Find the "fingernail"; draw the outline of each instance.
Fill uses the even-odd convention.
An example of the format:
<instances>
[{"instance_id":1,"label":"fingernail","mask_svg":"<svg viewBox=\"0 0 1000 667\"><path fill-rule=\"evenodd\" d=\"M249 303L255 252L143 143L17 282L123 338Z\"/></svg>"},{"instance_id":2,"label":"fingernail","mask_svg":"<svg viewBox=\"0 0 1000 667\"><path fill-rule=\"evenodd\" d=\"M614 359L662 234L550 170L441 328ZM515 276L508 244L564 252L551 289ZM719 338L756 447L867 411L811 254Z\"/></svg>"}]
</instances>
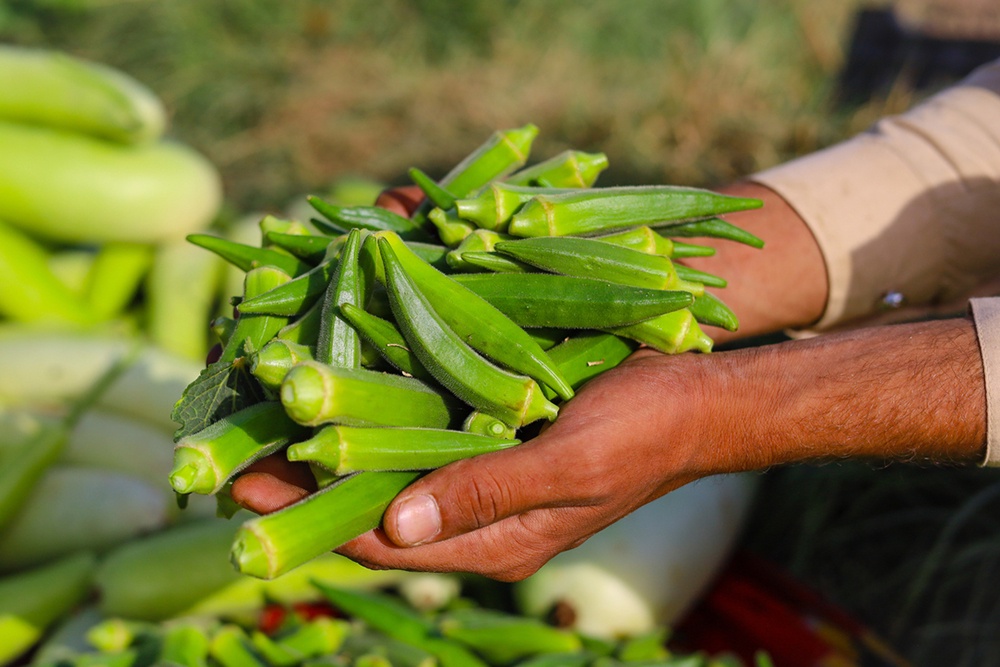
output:
<instances>
[{"instance_id":1,"label":"fingernail","mask_svg":"<svg viewBox=\"0 0 1000 667\"><path fill-rule=\"evenodd\" d=\"M428 495L418 495L404 500L397 510L396 517L397 534L406 545L413 546L421 544L435 537L441 531L441 518L438 506L434 498Z\"/></svg>"}]
</instances>

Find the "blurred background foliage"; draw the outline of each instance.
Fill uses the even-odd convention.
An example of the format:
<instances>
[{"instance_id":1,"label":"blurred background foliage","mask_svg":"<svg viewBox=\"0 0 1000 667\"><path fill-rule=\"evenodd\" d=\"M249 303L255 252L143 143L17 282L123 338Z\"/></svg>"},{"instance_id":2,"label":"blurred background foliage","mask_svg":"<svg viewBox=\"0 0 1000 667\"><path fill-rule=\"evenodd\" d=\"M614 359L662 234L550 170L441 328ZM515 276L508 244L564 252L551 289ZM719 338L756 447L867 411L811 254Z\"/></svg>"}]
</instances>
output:
<instances>
[{"instance_id":1,"label":"blurred background foliage","mask_svg":"<svg viewBox=\"0 0 1000 667\"><path fill-rule=\"evenodd\" d=\"M280 2L246 2L234 0L7 0L0 8L0 39L26 45L53 46L121 68L148 84L164 99L172 115L172 133L203 151L222 170L230 203L241 209L272 208L351 174L398 183L411 165L439 175L495 129L532 122L542 128L535 155L546 156L568 147L607 152L612 165L602 184L662 182L708 185L724 182L830 143L867 125L879 114L909 102L904 93L841 109L832 97L857 1L819 2L807 0L632 0L628 3L507 0L467 3L450 0L284 0Z\"/></svg>"}]
</instances>

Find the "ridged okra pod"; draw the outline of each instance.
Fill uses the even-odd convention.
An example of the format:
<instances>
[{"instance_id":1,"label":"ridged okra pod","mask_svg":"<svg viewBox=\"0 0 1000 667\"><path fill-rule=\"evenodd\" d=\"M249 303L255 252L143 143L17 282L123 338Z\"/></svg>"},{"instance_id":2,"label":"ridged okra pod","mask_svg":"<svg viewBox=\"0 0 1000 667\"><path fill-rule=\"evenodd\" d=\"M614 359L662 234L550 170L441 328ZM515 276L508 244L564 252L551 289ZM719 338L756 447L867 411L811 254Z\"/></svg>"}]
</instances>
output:
<instances>
[{"instance_id":1,"label":"ridged okra pod","mask_svg":"<svg viewBox=\"0 0 1000 667\"><path fill-rule=\"evenodd\" d=\"M275 451L289 442L306 435L307 431L287 416L280 402L268 401L247 407L216 422L196 433L182 438L175 444L173 469L170 474L170 484L176 492L183 494L195 493L212 494L220 490L234 474L252 462Z\"/></svg>"},{"instance_id":2,"label":"ridged okra pod","mask_svg":"<svg viewBox=\"0 0 1000 667\"><path fill-rule=\"evenodd\" d=\"M209 647L209 654L214 661L224 667L268 667L269 663L255 651L247 634L240 626L227 623L218 628L212 636Z\"/></svg>"},{"instance_id":3,"label":"ridged okra pod","mask_svg":"<svg viewBox=\"0 0 1000 667\"><path fill-rule=\"evenodd\" d=\"M598 177L610 164L605 153L590 153L574 150L567 150L548 159L518 171L506 178L505 182L516 185L562 188L589 188L595 183Z\"/></svg>"},{"instance_id":4,"label":"ridged okra pod","mask_svg":"<svg viewBox=\"0 0 1000 667\"><path fill-rule=\"evenodd\" d=\"M420 169L414 167L409 170L408 174L415 185L421 189L429 202L435 207L443 209L449 209L455 206L456 198L449 191L440 185Z\"/></svg>"},{"instance_id":5,"label":"ridged okra pod","mask_svg":"<svg viewBox=\"0 0 1000 667\"><path fill-rule=\"evenodd\" d=\"M410 219L383 208L372 206L360 206L348 207L338 206L325 201L318 197L310 196L307 201L320 213L335 224L348 230L355 229L363 229L371 231L393 231L408 240L425 242L434 240L428 234Z\"/></svg>"},{"instance_id":6,"label":"ridged okra pod","mask_svg":"<svg viewBox=\"0 0 1000 667\"><path fill-rule=\"evenodd\" d=\"M290 234L278 232L267 232L264 236L264 241L272 246L279 248L293 255L311 266L316 266L327 256L330 251L339 248L346 240L346 235L333 237L321 234Z\"/></svg>"},{"instance_id":7,"label":"ridged okra pod","mask_svg":"<svg viewBox=\"0 0 1000 667\"><path fill-rule=\"evenodd\" d=\"M658 255L650 255L637 250L589 238L565 237L537 237L496 243L496 251L546 271L573 276L594 278L624 285L664 290L685 290L697 295L704 292L703 286L683 280L678 276L677 268L669 258Z\"/></svg>"},{"instance_id":8,"label":"ridged okra pod","mask_svg":"<svg viewBox=\"0 0 1000 667\"><path fill-rule=\"evenodd\" d=\"M725 195L702 189L672 186L625 186L621 187L588 189L579 192L537 196L513 216L508 227L509 234L526 237L589 234L617 230L646 225L653 226L669 222L704 218L730 212L758 208L762 205L762 200Z\"/></svg>"},{"instance_id":9,"label":"ridged okra pod","mask_svg":"<svg viewBox=\"0 0 1000 667\"><path fill-rule=\"evenodd\" d=\"M663 255L672 259L711 256L715 254L715 249L711 247L678 242L664 236L647 226L642 226L616 233L595 237L599 240L632 248L646 253Z\"/></svg>"},{"instance_id":10,"label":"ridged okra pod","mask_svg":"<svg viewBox=\"0 0 1000 667\"><path fill-rule=\"evenodd\" d=\"M336 368L316 362L303 362L290 369L282 384L280 393L282 402L288 415L298 423L310 426L332 423L366 426L409 426L435 428L446 428L460 419L461 405L451 397L414 378L361 369Z\"/></svg>"},{"instance_id":11,"label":"ridged okra pod","mask_svg":"<svg viewBox=\"0 0 1000 667\"><path fill-rule=\"evenodd\" d=\"M720 298L708 292L696 298L689 309L699 323L719 327L732 332L737 331L739 324L737 316Z\"/></svg>"},{"instance_id":12,"label":"ridged okra pod","mask_svg":"<svg viewBox=\"0 0 1000 667\"><path fill-rule=\"evenodd\" d=\"M483 229L476 229L460 242L458 246L448 252L446 256L446 261L449 267L459 272L466 271L474 271L479 269L464 260L463 254L469 252L491 252L497 242L512 238L491 230Z\"/></svg>"},{"instance_id":13,"label":"ridged okra pod","mask_svg":"<svg viewBox=\"0 0 1000 667\"><path fill-rule=\"evenodd\" d=\"M608 329L610 333L632 339L664 353L673 354L696 350L707 353L712 350L713 340L701 329L690 310L685 308L628 326Z\"/></svg>"},{"instance_id":14,"label":"ridged okra pod","mask_svg":"<svg viewBox=\"0 0 1000 667\"><path fill-rule=\"evenodd\" d=\"M350 304L343 304L342 313L348 321L386 361L404 374L427 382L436 383L434 377L424 368L419 360L411 350L403 335L392 322L376 316Z\"/></svg>"},{"instance_id":15,"label":"ridged okra pod","mask_svg":"<svg viewBox=\"0 0 1000 667\"><path fill-rule=\"evenodd\" d=\"M291 368L300 362L314 360L312 349L308 346L279 338L275 338L265 344L263 348L252 356L250 366L250 371L264 387L273 391L278 391L283 380Z\"/></svg>"},{"instance_id":16,"label":"ridged okra pod","mask_svg":"<svg viewBox=\"0 0 1000 667\"><path fill-rule=\"evenodd\" d=\"M751 246L757 248L763 248L765 242L755 235L721 218L714 217L707 219L670 225L661 228L661 233L667 236L684 238L697 237L705 237L725 239Z\"/></svg>"},{"instance_id":17,"label":"ridged okra pod","mask_svg":"<svg viewBox=\"0 0 1000 667\"><path fill-rule=\"evenodd\" d=\"M458 217L455 209L448 209L434 208L428 215L429 220L433 224L442 243L449 248L457 247L460 243L476 229L475 225Z\"/></svg>"},{"instance_id":18,"label":"ridged okra pod","mask_svg":"<svg viewBox=\"0 0 1000 667\"><path fill-rule=\"evenodd\" d=\"M362 242L367 233L356 229L351 231L341 253L337 269L330 281L325 294L321 314L319 335L316 346L316 360L327 364L348 368L359 368L361 364L361 340L357 332L341 315L340 306L345 303L360 307L365 305L365 282L359 262L359 254Z\"/></svg>"},{"instance_id":19,"label":"ridged okra pod","mask_svg":"<svg viewBox=\"0 0 1000 667\"><path fill-rule=\"evenodd\" d=\"M493 610L480 608L467 608L445 613L438 622L440 635L463 644L485 658L492 664L512 664L522 659L541 653L562 653L583 651L582 641L576 633L552 626L539 619L513 615Z\"/></svg>"},{"instance_id":20,"label":"ridged okra pod","mask_svg":"<svg viewBox=\"0 0 1000 667\"><path fill-rule=\"evenodd\" d=\"M301 314L294 318L285 326L280 329L275 337L289 342L306 345L314 349L318 339L322 310L322 302L317 301Z\"/></svg>"},{"instance_id":21,"label":"ridged okra pod","mask_svg":"<svg viewBox=\"0 0 1000 667\"><path fill-rule=\"evenodd\" d=\"M578 191L573 189L544 188L514 185L502 182L492 182L474 197L455 200L455 207L457 214L461 219L473 222L477 227L497 231L506 231L508 224L515 213L534 197L546 194L550 195Z\"/></svg>"},{"instance_id":22,"label":"ridged okra pod","mask_svg":"<svg viewBox=\"0 0 1000 667\"><path fill-rule=\"evenodd\" d=\"M568 339L552 348L549 352L550 356L558 365L575 389L581 386L590 379L607 371L621 363L638 347L637 343L629 339L607 333L596 331L588 331Z\"/></svg>"},{"instance_id":23,"label":"ridged okra pod","mask_svg":"<svg viewBox=\"0 0 1000 667\"><path fill-rule=\"evenodd\" d=\"M391 247L385 239L380 239L391 304L402 332L423 365L439 382L462 400L477 409L500 418L512 426L519 426L543 417L553 420L559 409L545 398L537 382L526 375L518 375L500 368L481 356L450 328L399 264Z\"/></svg>"},{"instance_id":24,"label":"ridged okra pod","mask_svg":"<svg viewBox=\"0 0 1000 667\"><path fill-rule=\"evenodd\" d=\"M278 333L288 322L287 316L269 314L245 313L241 310L232 334L221 355L220 361L230 362L241 356L255 352ZM262 266L251 269L246 275L244 293L251 297L271 291L290 282L289 274L272 267Z\"/></svg>"},{"instance_id":25,"label":"ridged okra pod","mask_svg":"<svg viewBox=\"0 0 1000 667\"><path fill-rule=\"evenodd\" d=\"M329 258L304 274L262 293L246 296L239 306L240 314L265 314L289 317L302 314L321 299L338 264L337 260Z\"/></svg>"},{"instance_id":26,"label":"ridged okra pod","mask_svg":"<svg viewBox=\"0 0 1000 667\"><path fill-rule=\"evenodd\" d=\"M479 411L473 411L467 416L462 425L463 431L493 438L515 439L516 429L506 424L500 419ZM543 386L548 398L552 399L556 396L555 392Z\"/></svg>"},{"instance_id":27,"label":"ridged okra pod","mask_svg":"<svg viewBox=\"0 0 1000 667\"><path fill-rule=\"evenodd\" d=\"M268 266L277 268L293 277L300 275L312 267L296 257L285 252L267 248L247 245L217 236L206 234L192 234L187 236L188 242L214 253L234 266L245 272L260 266Z\"/></svg>"},{"instance_id":28,"label":"ridged okra pod","mask_svg":"<svg viewBox=\"0 0 1000 667\"><path fill-rule=\"evenodd\" d=\"M481 270L499 273L527 273L537 270L528 264L503 255L495 251L486 252L480 251L465 251L460 256L461 262Z\"/></svg>"},{"instance_id":29,"label":"ridged okra pod","mask_svg":"<svg viewBox=\"0 0 1000 667\"><path fill-rule=\"evenodd\" d=\"M521 442L516 439L501 439L468 432L445 429L413 428L362 428L342 426L326 426L311 438L292 445L287 450L288 460L318 463L340 476L361 471L426 470L438 468L455 461L517 445Z\"/></svg>"},{"instance_id":30,"label":"ridged okra pod","mask_svg":"<svg viewBox=\"0 0 1000 667\"><path fill-rule=\"evenodd\" d=\"M240 527L231 549L231 559L238 570L244 574L265 579L272 579L322 554L335 549L352 539L378 526L389 503L419 475L414 472L363 472L346 478L276 512L249 520Z\"/></svg>"},{"instance_id":31,"label":"ridged okra pod","mask_svg":"<svg viewBox=\"0 0 1000 667\"><path fill-rule=\"evenodd\" d=\"M680 290L664 290L629 286L591 278L544 273L472 273L454 275L453 279L483 298L522 327L553 327L563 329L598 329L631 324L688 306L694 301L691 293Z\"/></svg>"},{"instance_id":32,"label":"ridged okra pod","mask_svg":"<svg viewBox=\"0 0 1000 667\"><path fill-rule=\"evenodd\" d=\"M699 283L704 286L721 288L726 287L728 283L724 278L677 263L675 269L680 280L690 283Z\"/></svg>"},{"instance_id":33,"label":"ridged okra pod","mask_svg":"<svg viewBox=\"0 0 1000 667\"><path fill-rule=\"evenodd\" d=\"M431 308L459 338L474 349L511 371L523 374L549 386L567 400L572 397L572 391L561 377L544 352L524 330L498 310L456 281L431 267L414 255L398 237L379 235L378 241L386 267L385 255L389 251L400 269L397 274L409 277ZM403 324L397 316L401 329Z\"/></svg>"},{"instance_id":34,"label":"ridged okra pod","mask_svg":"<svg viewBox=\"0 0 1000 667\"><path fill-rule=\"evenodd\" d=\"M440 180L439 184L456 198L466 197L492 181L503 178L523 166L529 157L532 144L538 133L537 126L529 124L522 127L494 132L489 139L462 160Z\"/></svg>"}]
</instances>

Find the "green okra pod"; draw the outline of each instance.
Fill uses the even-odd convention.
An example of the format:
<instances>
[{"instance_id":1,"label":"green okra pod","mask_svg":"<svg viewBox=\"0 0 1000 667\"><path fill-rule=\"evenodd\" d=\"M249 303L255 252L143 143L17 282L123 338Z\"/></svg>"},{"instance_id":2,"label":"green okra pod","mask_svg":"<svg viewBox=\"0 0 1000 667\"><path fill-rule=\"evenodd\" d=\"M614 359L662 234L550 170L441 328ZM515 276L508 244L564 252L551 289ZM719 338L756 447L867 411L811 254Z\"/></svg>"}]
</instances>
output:
<instances>
[{"instance_id":1,"label":"green okra pod","mask_svg":"<svg viewBox=\"0 0 1000 667\"><path fill-rule=\"evenodd\" d=\"M300 315L294 318L285 326L280 329L275 337L279 339L301 344L314 348L318 339L322 312L322 302L316 302Z\"/></svg>"},{"instance_id":2,"label":"green okra pod","mask_svg":"<svg viewBox=\"0 0 1000 667\"><path fill-rule=\"evenodd\" d=\"M579 192L538 196L524 206L512 218L508 228L509 234L526 237L574 235L606 232L644 225L653 226L669 222L698 219L735 211L759 208L762 200L729 196L702 189L672 186L625 186L610 188L586 189Z\"/></svg>"},{"instance_id":3,"label":"green okra pod","mask_svg":"<svg viewBox=\"0 0 1000 667\"><path fill-rule=\"evenodd\" d=\"M304 437L308 432L287 416L281 404L275 401L268 401L247 407L216 422L196 433L182 438L177 442L174 452L174 466L169 478L172 489L181 494L197 493L209 495L217 492L237 472L254 461L275 451L294 439Z\"/></svg>"},{"instance_id":4,"label":"green okra pod","mask_svg":"<svg viewBox=\"0 0 1000 667\"><path fill-rule=\"evenodd\" d=\"M279 248L293 255L311 266L319 264L330 252L331 244L339 248L346 240L346 234L334 237L320 234L291 234L276 232L267 232L264 236L264 241L272 246Z\"/></svg>"},{"instance_id":5,"label":"green okra pod","mask_svg":"<svg viewBox=\"0 0 1000 667\"><path fill-rule=\"evenodd\" d=\"M292 445L287 449L287 458L292 461L305 461L320 464L340 476L362 471L427 470L438 468L452 462L485 453L500 450L520 444L520 440L496 438L469 432L444 429L416 428L383 428L338 426L324 427L311 438Z\"/></svg>"},{"instance_id":6,"label":"green okra pod","mask_svg":"<svg viewBox=\"0 0 1000 667\"><path fill-rule=\"evenodd\" d=\"M389 273L386 255L390 255L397 266L395 283L402 289L406 282L412 281L414 288L428 303L431 313L443 320L446 329L451 331L467 345L514 372L526 375L549 386L567 400L572 397L572 391L566 384L543 351L525 331L498 310L453 279L430 267L413 254L399 239L380 235L378 241L388 277ZM398 304L399 298L392 300L394 314L409 304ZM407 332L398 313L396 319L406 336Z\"/></svg>"},{"instance_id":7,"label":"green okra pod","mask_svg":"<svg viewBox=\"0 0 1000 667\"><path fill-rule=\"evenodd\" d=\"M501 420L488 414L478 411L472 411L462 424L463 431L493 438L514 439L516 435L516 429L506 424ZM551 399L557 395L551 390L544 387L542 389L547 391L547 396Z\"/></svg>"},{"instance_id":8,"label":"green okra pod","mask_svg":"<svg viewBox=\"0 0 1000 667\"><path fill-rule=\"evenodd\" d=\"M0 579L0 618L8 616L16 617L43 631L62 618L71 610L85 600L92 589L93 577L98 558L91 552L77 551L54 560L6 575Z\"/></svg>"},{"instance_id":9,"label":"green okra pod","mask_svg":"<svg viewBox=\"0 0 1000 667\"><path fill-rule=\"evenodd\" d=\"M699 323L719 327L732 332L737 331L739 326L738 317L720 298L708 292L696 298L688 308Z\"/></svg>"},{"instance_id":10,"label":"green okra pod","mask_svg":"<svg viewBox=\"0 0 1000 667\"><path fill-rule=\"evenodd\" d=\"M292 667L301 664L307 659L335 653L349 631L348 623L340 619L318 617L286 631L280 631L273 637L258 630L253 631L250 637L254 649L271 665Z\"/></svg>"},{"instance_id":11,"label":"green okra pod","mask_svg":"<svg viewBox=\"0 0 1000 667\"><path fill-rule=\"evenodd\" d=\"M374 206L362 206L346 207L334 205L315 196L309 196L308 201L316 210L335 224L347 229L365 229L371 231L393 231L408 240L428 242L433 239L410 219L383 208Z\"/></svg>"},{"instance_id":12,"label":"green okra pod","mask_svg":"<svg viewBox=\"0 0 1000 667\"><path fill-rule=\"evenodd\" d=\"M192 623L172 624L164 629L161 651L157 658L158 662L167 665L175 664L187 667L208 667L208 659L210 640L206 630Z\"/></svg>"},{"instance_id":13,"label":"green okra pod","mask_svg":"<svg viewBox=\"0 0 1000 667\"><path fill-rule=\"evenodd\" d=\"M230 362L241 356L259 350L263 345L277 334L288 322L288 316L244 312L240 305L240 316L237 320L233 333L221 354L220 361ZM290 276L279 269L266 266L253 268L246 273L244 293L249 298L267 293L292 281Z\"/></svg>"},{"instance_id":14,"label":"green okra pod","mask_svg":"<svg viewBox=\"0 0 1000 667\"><path fill-rule=\"evenodd\" d=\"M629 286L591 278L543 273L472 273L454 275L453 279L480 296L522 327L551 327L563 329L598 329L631 324L689 306L693 301L692 295L687 291L654 289Z\"/></svg>"},{"instance_id":15,"label":"green okra pod","mask_svg":"<svg viewBox=\"0 0 1000 667\"><path fill-rule=\"evenodd\" d=\"M706 353L712 351L713 340L703 332L690 310L686 308L627 326L608 329L608 332L634 340L666 354L674 354L694 350Z\"/></svg>"},{"instance_id":16,"label":"green okra pod","mask_svg":"<svg viewBox=\"0 0 1000 667\"><path fill-rule=\"evenodd\" d=\"M546 194L550 195L578 191L574 189L556 189L514 185L502 182L493 182L474 197L456 200L454 206L459 218L473 222L477 227L497 231L505 231L513 215L529 201L537 196Z\"/></svg>"},{"instance_id":17,"label":"green okra pod","mask_svg":"<svg viewBox=\"0 0 1000 667\"><path fill-rule=\"evenodd\" d=\"M669 225L661 228L664 235L671 237L705 237L725 239L751 246L757 248L763 248L765 242L753 234L721 218L714 217L700 220Z\"/></svg>"},{"instance_id":18,"label":"green okra pod","mask_svg":"<svg viewBox=\"0 0 1000 667\"><path fill-rule=\"evenodd\" d=\"M549 350L550 356L571 383L575 390L588 380L618 365L638 348L638 344L629 339L598 331L587 331L564 341Z\"/></svg>"},{"instance_id":19,"label":"green okra pod","mask_svg":"<svg viewBox=\"0 0 1000 667\"><path fill-rule=\"evenodd\" d=\"M209 654L214 661L223 667L268 667L269 663L255 651L248 635L239 625L226 623L213 633L209 647Z\"/></svg>"},{"instance_id":20,"label":"green okra pod","mask_svg":"<svg viewBox=\"0 0 1000 667\"><path fill-rule=\"evenodd\" d=\"M697 295L704 292L703 286L680 279L675 264L667 257L647 254L640 251L591 238L563 237L553 237L530 238L496 243L496 251L544 270L565 275L595 278L624 285L664 290L685 290Z\"/></svg>"},{"instance_id":21,"label":"green okra pod","mask_svg":"<svg viewBox=\"0 0 1000 667\"><path fill-rule=\"evenodd\" d=\"M327 364L348 368L359 368L361 364L361 340L357 331L341 316L340 309L342 304L349 304L363 308L365 301L364 279L359 261L359 254L362 242L368 233L355 228L349 234L341 254L337 269L330 281L325 294L321 314L319 335L316 347L316 360Z\"/></svg>"},{"instance_id":22,"label":"green okra pod","mask_svg":"<svg viewBox=\"0 0 1000 667\"><path fill-rule=\"evenodd\" d=\"M293 277L303 274L311 268L308 264L286 252L260 247L243 244L220 237L208 234L191 234L186 237L188 242L214 253L231 264L244 271L249 271L253 268L261 266L268 266L277 268Z\"/></svg>"},{"instance_id":23,"label":"green okra pod","mask_svg":"<svg viewBox=\"0 0 1000 667\"><path fill-rule=\"evenodd\" d=\"M447 209L451 208L455 205L456 199L451 193L418 168L411 168L408 173L411 179L424 193L428 201L436 207L443 209Z\"/></svg>"},{"instance_id":24,"label":"green okra pod","mask_svg":"<svg viewBox=\"0 0 1000 667\"><path fill-rule=\"evenodd\" d=\"M536 125L529 124L521 127L494 132L489 139L468 155L442 178L438 183L456 198L466 197L494 180L501 179L523 166L527 162L533 142L539 131Z\"/></svg>"},{"instance_id":25,"label":"green okra pod","mask_svg":"<svg viewBox=\"0 0 1000 667\"><path fill-rule=\"evenodd\" d=\"M456 271L463 271L478 270L479 267L470 264L463 259L463 254L469 252L491 252L498 241L512 239L510 237L491 230L483 229L475 229L459 243L457 247L447 253L446 260L448 266Z\"/></svg>"},{"instance_id":26,"label":"green okra pod","mask_svg":"<svg viewBox=\"0 0 1000 667\"><path fill-rule=\"evenodd\" d=\"M424 366L440 383L462 400L475 408L493 415L513 426L519 426L543 417L553 420L558 412L557 407L545 399L538 384L531 377L517 375L502 369L482 357L446 324L398 263L392 249L385 240L379 239L386 271L390 301L398 323L411 348Z\"/></svg>"},{"instance_id":27,"label":"green okra pod","mask_svg":"<svg viewBox=\"0 0 1000 667\"><path fill-rule=\"evenodd\" d=\"M440 208L435 208L428 213L428 218L436 229L438 236L443 244L450 248L456 247L476 229L475 225L458 217L454 209L445 210Z\"/></svg>"},{"instance_id":28,"label":"green okra pod","mask_svg":"<svg viewBox=\"0 0 1000 667\"><path fill-rule=\"evenodd\" d=\"M250 371L263 386L273 391L277 391L288 372L295 365L303 361L315 360L312 350L309 346L279 338L274 338L265 344L262 349L251 357Z\"/></svg>"},{"instance_id":29,"label":"green okra pod","mask_svg":"<svg viewBox=\"0 0 1000 667\"><path fill-rule=\"evenodd\" d=\"M590 153L574 150L567 150L548 159L518 171L504 180L509 184L518 185L563 188L589 188L595 183L598 177L609 165L608 157L603 153Z\"/></svg>"},{"instance_id":30,"label":"green okra pod","mask_svg":"<svg viewBox=\"0 0 1000 667\"><path fill-rule=\"evenodd\" d=\"M337 260L329 259L304 274L275 287L266 292L246 296L239 306L240 314L266 314L290 317L304 313L322 297L338 264Z\"/></svg>"},{"instance_id":31,"label":"green okra pod","mask_svg":"<svg viewBox=\"0 0 1000 667\"><path fill-rule=\"evenodd\" d=\"M343 646L339 652L338 657L345 656L350 660L357 656L361 656L374 651L381 652L395 667L436 667L437 661L433 655L424 650L402 641L379 633L369 632L354 632L347 637Z\"/></svg>"},{"instance_id":32,"label":"green okra pod","mask_svg":"<svg viewBox=\"0 0 1000 667\"><path fill-rule=\"evenodd\" d=\"M409 345L397 327L391 322L367 312L350 304L344 304L340 310L347 320L375 349L391 365L406 375L431 383L437 382L423 366L414 353L409 349Z\"/></svg>"},{"instance_id":33,"label":"green okra pod","mask_svg":"<svg viewBox=\"0 0 1000 667\"><path fill-rule=\"evenodd\" d=\"M677 263L675 267L679 278L690 283L700 283L705 286L721 288L727 286L728 282L719 276L695 269L685 265Z\"/></svg>"},{"instance_id":34,"label":"green okra pod","mask_svg":"<svg viewBox=\"0 0 1000 667\"><path fill-rule=\"evenodd\" d=\"M281 400L288 415L298 423L310 426L332 423L353 425L406 426L446 428L460 420L461 405L451 397L414 378L362 369L337 368L316 362L303 362L291 368L281 386ZM385 410L386 405L394 406L393 410Z\"/></svg>"},{"instance_id":35,"label":"green okra pod","mask_svg":"<svg viewBox=\"0 0 1000 667\"><path fill-rule=\"evenodd\" d=\"M320 555L339 547L348 541L378 526L386 508L396 495L418 477L418 472L362 472L334 483L294 504L273 513L249 520L240 527L231 549L231 560L242 574L265 579L272 579Z\"/></svg>"},{"instance_id":36,"label":"green okra pod","mask_svg":"<svg viewBox=\"0 0 1000 667\"><path fill-rule=\"evenodd\" d=\"M663 236L648 226L642 226L616 233L594 237L600 240L618 245L626 246L650 254L658 254L675 259L679 258L711 256L715 254L715 249L710 247L679 242Z\"/></svg>"},{"instance_id":37,"label":"green okra pod","mask_svg":"<svg viewBox=\"0 0 1000 667\"><path fill-rule=\"evenodd\" d=\"M484 657L492 664L511 664L536 654L574 652L583 650L582 641L576 633L552 626L539 619L513 615L489 609L471 607L445 613L438 621L438 628L442 636L459 642Z\"/></svg>"},{"instance_id":38,"label":"green okra pod","mask_svg":"<svg viewBox=\"0 0 1000 667\"><path fill-rule=\"evenodd\" d=\"M481 270L499 273L523 273L532 272L537 270L529 264L511 258L494 251L487 252L479 251L466 251L461 254L460 258L461 262Z\"/></svg>"}]
</instances>

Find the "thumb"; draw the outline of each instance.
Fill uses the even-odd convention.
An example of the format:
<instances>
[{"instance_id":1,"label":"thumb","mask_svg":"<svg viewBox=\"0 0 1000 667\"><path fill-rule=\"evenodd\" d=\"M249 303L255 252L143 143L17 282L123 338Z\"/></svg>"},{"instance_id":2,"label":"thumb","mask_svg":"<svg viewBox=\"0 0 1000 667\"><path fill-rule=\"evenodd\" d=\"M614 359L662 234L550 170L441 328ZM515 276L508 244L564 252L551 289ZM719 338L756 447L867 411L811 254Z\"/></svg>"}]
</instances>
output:
<instances>
[{"instance_id":1,"label":"thumb","mask_svg":"<svg viewBox=\"0 0 1000 667\"><path fill-rule=\"evenodd\" d=\"M487 526L507 517L550 504L555 482L553 471L559 470L544 442L544 435L510 449L482 455L450 464L427 475L409 486L391 503L383 518L383 530L394 544L405 547L440 541Z\"/></svg>"}]
</instances>

